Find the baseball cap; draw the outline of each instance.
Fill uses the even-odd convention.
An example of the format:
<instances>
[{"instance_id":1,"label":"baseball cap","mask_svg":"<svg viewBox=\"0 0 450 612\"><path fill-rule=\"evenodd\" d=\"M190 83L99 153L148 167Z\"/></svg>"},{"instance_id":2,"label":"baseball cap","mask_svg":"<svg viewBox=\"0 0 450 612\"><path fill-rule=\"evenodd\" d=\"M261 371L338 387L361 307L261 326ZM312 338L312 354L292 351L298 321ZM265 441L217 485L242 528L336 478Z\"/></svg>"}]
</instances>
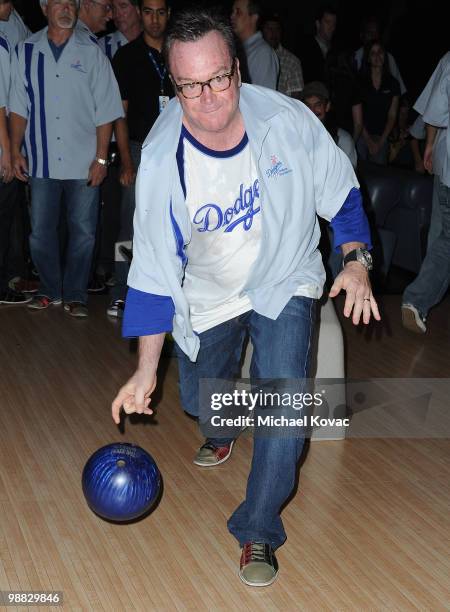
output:
<instances>
[{"instance_id":1,"label":"baseball cap","mask_svg":"<svg viewBox=\"0 0 450 612\"><path fill-rule=\"evenodd\" d=\"M308 98L315 96L324 100L329 100L330 98L329 92L325 84L319 81L313 81L305 85L305 86L301 92L301 100L303 101Z\"/></svg>"}]
</instances>

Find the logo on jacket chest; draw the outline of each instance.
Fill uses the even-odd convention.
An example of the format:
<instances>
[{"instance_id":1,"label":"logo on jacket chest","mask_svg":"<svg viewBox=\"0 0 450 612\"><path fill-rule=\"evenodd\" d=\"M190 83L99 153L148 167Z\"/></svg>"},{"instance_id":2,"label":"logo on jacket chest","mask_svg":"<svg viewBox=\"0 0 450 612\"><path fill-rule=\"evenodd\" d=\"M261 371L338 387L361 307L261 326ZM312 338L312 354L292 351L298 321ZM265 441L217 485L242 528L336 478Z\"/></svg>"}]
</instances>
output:
<instances>
[{"instance_id":1,"label":"logo on jacket chest","mask_svg":"<svg viewBox=\"0 0 450 612\"><path fill-rule=\"evenodd\" d=\"M293 169L289 169L282 161L278 159L276 155L271 155L271 166L265 171L268 178L272 178L285 175L291 173Z\"/></svg>"},{"instance_id":2,"label":"logo on jacket chest","mask_svg":"<svg viewBox=\"0 0 450 612\"><path fill-rule=\"evenodd\" d=\"M232 206L225 209L215 203L209 203L202 206L196 211L192 221L198 232L211 232L219 230L223 227L225 233L231 232L237 227L241 225L245 231L249 231L252 226L254 216L260 212L260 207L257 202L260 196L259 189L259 181L257 178L252 185L245 189L243 184L240 185L239 195Z\"/></svg>"},{"instance_id":3,"label":"logo on jacket chest","mask_svg":"<svg viewBox=\"0 0 450 612\"><path fill-rule=\"evenodd\" d=\"M75 70L82 73L86 73L86 71L83 67L80 60L78 59L70 64L70 67Z\"/></svg>"}]
</instances>

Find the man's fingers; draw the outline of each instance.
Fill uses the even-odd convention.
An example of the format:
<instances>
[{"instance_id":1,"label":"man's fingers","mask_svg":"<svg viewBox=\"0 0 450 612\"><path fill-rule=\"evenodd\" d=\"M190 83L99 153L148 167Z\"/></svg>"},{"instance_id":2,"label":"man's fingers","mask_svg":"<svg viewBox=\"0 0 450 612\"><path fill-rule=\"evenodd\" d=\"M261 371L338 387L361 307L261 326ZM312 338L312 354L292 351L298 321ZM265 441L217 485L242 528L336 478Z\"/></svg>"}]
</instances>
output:
<instances>
[{"instance_id":1,"label":"man's fingers","mask_svg":"<svg viewBox=\"0 0 450 612\"><path fill-rule=\"evenodd\" d=\"M346 318L350 317L352 310L354 306L356 297L356 293L355 291L350 289L351 288L347 288L346 292L346 296L343 313Z\"/></svg>"},{"instance_id":2,"label":"man's fingers","mask_svg":"<svg viewBox=\"0 0 450 612\"><path fill-rule=\"evenodd\" d=\"M371 311L375 319L375 320L379 321L381 320L381 316L379 310L378 305L375 299L372 294L371 299Z\"/></svg>"},{"instance_id":3,"label":"man's fingers","mask_svg":"<svg viewBox=\"0 0 450 612\"><path fill-rule=\"evenodd\" d=\"M141 388L137 388L135 393L134 396L134 406L136 410L136 412L142 413L144 409L145 393L143 389Z\"/></svg>"},{"instance_id":4,"label":"man's fingers","mask_svg":"<svg viewBox=\"0 0 450 612\"><path fill-rule=\"evenodd\" d=\"M331 288L329 293L329 297L333 298L337 296L340 292L343 287L342 286L342 281L340 277L340 275L338 275L335 280Z\"/></svg>"},{"instance_id":5,"label":"man's fingers","mask_svg":"<svg viewBox=\"0 0 450 612\"><path fill-rule=\"evenodd\" d=\"M369 297L368 299L364 297L363 306L363 320L364 324L368 324L370 322L371 314L371 310L372 306L371 305L373 297Z\"/></svg>"},{"instance_id":6,"label":"man's fingers","mask_svg":"<svg viewBox=\"0 0 450 612\"><path fill-rule=\"evenodd\" d=\"M112 404L112 416L115 423L118 424L120 423L120 412L122 407L127 400L130 396L129 392L122 387L117 395Z\"/></svg>"}]
</instances>

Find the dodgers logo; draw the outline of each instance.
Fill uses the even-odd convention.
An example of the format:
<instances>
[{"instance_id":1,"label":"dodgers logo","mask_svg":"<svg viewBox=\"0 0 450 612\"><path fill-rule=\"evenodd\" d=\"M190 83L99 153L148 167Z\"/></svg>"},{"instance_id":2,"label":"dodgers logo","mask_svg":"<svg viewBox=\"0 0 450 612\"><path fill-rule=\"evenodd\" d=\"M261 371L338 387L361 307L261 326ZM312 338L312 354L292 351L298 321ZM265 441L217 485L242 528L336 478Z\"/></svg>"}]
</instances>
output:
<instances>
[{"instance_id":1,"label":"dodgers logo","mask_svg":"<svg viewBox=\"0 0 450 612\"><path fill-rule=\"evenodd\" d=\"M239 195L232 206L223 211L220 206L214 203L208 203L198 209L193 218L193 222L197 227L197 232L210 232L225 228L224 233L232 232L238 225L242 224L244 230L249 231L252 225L254 216L260 211L260 206L255 205L255 201L259 198L259 182L257 178L251 186L244 190L244 186L241 182Z\"/></svg>"},{"instance_id":2,"label":"dodgers logo","mask_svg":"<svg viewBox=\"0 0 450 612\"><path fill-rule=\"evenodd\" d=\"M292 172L292 169L289 169L282 161L278 159L276 155L272 155L270 159L271 159L271 167L266 170L266 177L271 178L284 175Z\"/></svg>"},{"instance_id":3,"label":"dodgers logo","mask_svg":"<svg viewBox=\"0 0 450 612\"><path fill-rule=\"evenodd\" d=\"M78 71L79 72L86 73L86 70L84 70L80 61L81 60L77 60L77 61L71 64L70 67Z\"/></svg>"}]
</instances>

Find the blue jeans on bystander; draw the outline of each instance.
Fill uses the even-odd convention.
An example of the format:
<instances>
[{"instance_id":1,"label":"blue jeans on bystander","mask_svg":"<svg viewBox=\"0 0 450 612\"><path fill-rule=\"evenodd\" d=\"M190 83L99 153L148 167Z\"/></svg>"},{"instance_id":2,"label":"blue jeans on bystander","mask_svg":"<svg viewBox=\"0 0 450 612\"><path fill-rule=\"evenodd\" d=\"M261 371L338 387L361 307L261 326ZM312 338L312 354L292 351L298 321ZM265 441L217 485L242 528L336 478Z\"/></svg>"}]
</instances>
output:
<instances>
[{"instance_id":1,"label":"blue jeans on bystander","mask_svg":"<svg viewBox=\"0 0 450 612\"><path fill-rule=\"evenodd\" d=\"M434 188L437 192L439 203L439 211L433 211L432 232L430 230L429 243L426 255L417 277L406 289L403 295L403 304L413 304L423 316L427 316L429 310L441 301L449 286L450 280L450 188L441 182L437 185L435 181ZM435 228L440 225L440 233L436 236L437 232Z\"/></svg>"},{"instance_id":2,"label":"blue jeans on bystander","mask_svg":"<svg viewBox=\"0 0 450 612\"><path fill-rule=\"evenodd\" d=\"M87 302L87 288L94 245L99 203L99 187L89 187L86 180L66 180L35 178L30 178L31 196L31 222L30 249L32 258L40 277L39 293L53 299L63 298L65 302ZM59 224L64 202L67 219L68 241L65 253L65 263L63 271L61 262Z\"/></svg>"}]
</instances>

